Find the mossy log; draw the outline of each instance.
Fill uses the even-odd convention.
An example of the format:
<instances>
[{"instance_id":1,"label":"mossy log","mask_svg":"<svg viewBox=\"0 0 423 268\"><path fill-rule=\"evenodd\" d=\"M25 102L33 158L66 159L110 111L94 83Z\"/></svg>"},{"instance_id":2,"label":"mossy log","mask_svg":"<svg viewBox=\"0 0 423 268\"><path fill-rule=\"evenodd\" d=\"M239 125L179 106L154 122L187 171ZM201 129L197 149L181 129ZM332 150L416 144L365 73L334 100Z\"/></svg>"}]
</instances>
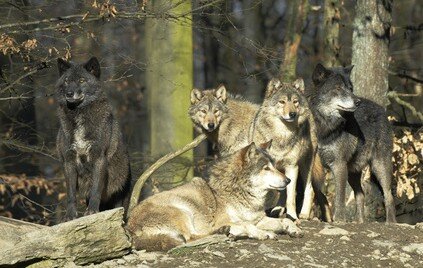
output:
<instances>
[{"instance_id":1,"label":"mossy log","mask_svg":"<svg viewBox=\"0 0 423 268\"><path fill-rule=\"evenodd\" d=\"M123 208L117 208L77 219L50 227L46 227L41 225L30 224L25 222L0 218L0 231L2 231L2 236L0 239L0 245L5 245L0 248L0 266L12 265L24 263L26 265L40 261L52 260L56 263L60 263L72 262L78 265L86 264L94 262L100 262L105 260L122 256L126 254L130 251L131 245L130 239L123 226ZM7 231L7 236L3 231Z\"/></svg>"}]
</instances>

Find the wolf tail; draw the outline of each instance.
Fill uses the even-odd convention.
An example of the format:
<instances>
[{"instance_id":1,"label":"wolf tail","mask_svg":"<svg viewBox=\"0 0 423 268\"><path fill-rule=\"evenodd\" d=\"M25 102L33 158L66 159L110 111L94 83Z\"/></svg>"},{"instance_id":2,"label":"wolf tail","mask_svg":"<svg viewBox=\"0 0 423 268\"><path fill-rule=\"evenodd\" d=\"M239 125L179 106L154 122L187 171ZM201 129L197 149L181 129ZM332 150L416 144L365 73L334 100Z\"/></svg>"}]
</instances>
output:
<instances>
[{"instance_id":1,"label":"wolf tail","mask_svg":"<svg viewBox=\"0 0 423 268\"><path fill-rule=\"evenodd\" d=\"M322 187L325 181L325 172L319 154L315 151L315 155L312 168L312 183L314 191L315 192L317 201L321 209L322 214L323 218L324 221L331 222L332 220L332 214L326 197L322 191Z\"/></svg>"},{"instance_id":2,"label":"wolf tail","mask_svg":"<svg viewBox=\"0 0 423 268\"><path fill-rule=\"evenodd\" d=\"M164 234L159 234L155 235L146 236L136 235L132 235L133 241L133 247L136 249L144 249L147 251L167 251L175 247L183 244L186 242L183 236L181 235L177 237L172 237L168 235Z\"/></svg>"}]
</instances>

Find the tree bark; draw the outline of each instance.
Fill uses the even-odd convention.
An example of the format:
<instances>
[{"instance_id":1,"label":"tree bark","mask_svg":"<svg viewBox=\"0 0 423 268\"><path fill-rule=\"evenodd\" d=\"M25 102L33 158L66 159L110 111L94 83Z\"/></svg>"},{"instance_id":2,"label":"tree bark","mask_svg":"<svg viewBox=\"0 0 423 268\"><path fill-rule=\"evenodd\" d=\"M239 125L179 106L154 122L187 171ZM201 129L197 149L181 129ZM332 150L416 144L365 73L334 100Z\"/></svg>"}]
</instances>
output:
<instances>
[{"instance_id":1,"label":"tree bark","mask_svg":"<svg viewBox=\"0 0 423 268\"><path fill-rule=\"evenodd\" d=\"M261 80L259 80L256 74L259 69L259 60L257 56L257 48L263 40L263 30L261 10L262 4L254 0L243 0L243 8L244 12L243 21L244 46L242 50L245 63L246 76L246 87L243 93L247 100L249 100L258 103L262 100L262 93L264 90L264 85Z\"/></svg>"},{"instance_id":2,"label":"tree bark","mask_svg":"<svg viewBox=\"0 0 423 268\"><path fill-rule=\"evenodd\" d=\"M131 243L128 235L123 227L123 208L120 208L106 211L50 227L41 226L20 221L0 218L0 229L3 235L0 239L1 245L6 245L0 249L0 266L5 265L9 265L35 262L41 259L48 260L63 264L67 262L73 262L79 265L103 261L108 259L122 256L128 253L131 247ZM8 235L4 236L5 229Z\"/></svg>"},{"instance_id":3,"label":"tree bark","mask_svg":"<svg viewBox=\"0 0 423 268\"><path fill-rule=\"evenodd\" d=\"M339 30L340 12L339 8L341 0L325 0L324 7L324 29L323 52L323 61L325 66L327 67L340 66L339 57L340 50L339 41Z\"/></svg>"},{"instance_id":4,"label":"tree bark","mask_svg":"<svg viewBox=\"0 0 423 268\"><path fill-rule=\"evenodd\" d=\"M177 19L165 18L152 18L147 20L145 25L146 55L147 62L146 79L146 92L149 105L150 147L151 155L156 158L192 141L193 135L193 126L187 114L190 103L190 92L193 87L193 56L192 33L191 17L189 13L191 9L191 1L165 0L149 1L149 8L156 13L166 11L176 16L188 14ZM188 162L192 162L193 155L191 151L172 161L170 170L173 170L172 174L166 173L167 178L173 182L181 181L187 176Z\"/></svg>"},{"instance_id":5,"label":"tree bark","mask_svg":"<svg viewBox=\"0 0 423 268\"><path fill-rule=\"evenodd\" d=\"M388 78L389 58L388 49L390 41L390 36L392 4L392 0L358 0L356 4L353 36L352 55L352 64L355 66L352 73L352 80L356 94L371 100L385 107L388 105L387 95L388 87Z\"/></svg>"},{"instance_id":6,"label":"tree bark","mask_svg":"<svg viewBox=\"0 0 423 268\"><path fill-rule=\"evenodd\" d=\"M284 41L284 53L282 62L280 68L280 77L282 81L289 82L296 80L296 70L298 50L301 42L302 35L302 31L307 17L308 11L308 0L290 0L288 10L288 23L287 30Z\"/></svg>"}]
</instances>

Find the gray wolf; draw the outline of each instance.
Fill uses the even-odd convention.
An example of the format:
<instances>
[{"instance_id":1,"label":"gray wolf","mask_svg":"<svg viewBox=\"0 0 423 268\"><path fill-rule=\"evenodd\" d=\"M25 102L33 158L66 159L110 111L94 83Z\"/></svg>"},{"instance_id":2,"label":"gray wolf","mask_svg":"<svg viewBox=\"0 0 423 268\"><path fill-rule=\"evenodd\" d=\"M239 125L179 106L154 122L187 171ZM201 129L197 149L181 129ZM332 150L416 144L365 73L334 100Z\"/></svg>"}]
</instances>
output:
<instances>
[{"instance_id":1,"label":"gray wolf","mask_svg":"<svg viewBox=\"0 0 423 268\"><path fill-rule=\"evenodd\" d=\"M223 157L215 162L210 168L208 179L194 178L191 182L179 187L152 196L143 201L135 207L128 220L127 228L132 235L135 248L151 251L158 250L166 250L192 240L224 230L234 237L247 237L257 239L274 239L278 233L287 233L293 236L302 236L302 231L289 219L270 218L265 215L264 208L267 194L272 190L283 190L290 181L273 166L273 161L265 150L269 147L269 143L258 146L251 144L232 154Z\"/></svg>"},{"instance_id":2,"label":"gray wolf","mask_svg":"<svg viewBox=\"0 0 423 268\"><path fill-rule=\"evenodd\" d=\"M357 205L357 214L359 223L364 221L364 195L360 181L362 170L369 164L372 176L376 178L383 190L387 222L396 222L395 209L393 197L391 191L392 163L393 133L384 108L377 104L364 98L358 97L353 94L353 86L350 80L350 74L352 66L344 68L326 68L319 63L315 68L312 77L314 87L310 95L310 106L314 116L318 143L318 152L325 167L329 169L335 181L335 206L334 221L345 221L345 189L347 180L353 189Z\"/></svg>"},{"instance_id":3,"label":"gray wolf","mask_svg":"<svg viewBox=\"0 0 423 268\"><path fill-rule=\"evenodd\" d=\"M248 145L251 141L248 140L248 127L251 123L260 106L244 100L238 96L232 96L228 94L224 85L221 85L214 89L205 90L193 89L191 92L191 105L189 109L189 115L192 120L197 131L206 134L208 138L217 148L220 155L230 154Z\"/></svg>"},{"instance_id":4,"label":"gray wolf","mask_svg":"<svg viewBox=\"0 0 423 268\"><path fill-rule=\"evenodd\" d=\"M113 114L100 80L100 66L97 58L93 57L83 65L58 59L58 66L60 77L56 85L57 90L56 95L58 103L58 114L60 125L57 137L57 150L64 169L67 188L67 205L66 220L77 218L76 200L77 190L87 199L87 206L86 215L127 204L129 200L131 181L129 158L118 123Z\"/></svg>"},{"instance_id":5,"label":"gray wolf","mask_svg":"<svg viewBox=\"0 0 423 268\"><path fill-rule=\"evenodd\" d=\"M303 79L298 79L291 83L284 83L275 78L268 83L263 103L257 113L253 122L250 127L250 135L253 141L257 143L272 139L272 146L269 150L269 154L275 159L277 169L284 172L291 181L287 188L286 202L280 200L279 204L286 203L287 213L292 219L298 219L296 208L296 195L297 179L299 175L304 179L305 190L303 203L299 216L302 219L309 219L313 203L315 192L319 204L322 210L322 215L325 221L331 221L331 216L329 206L326 198L321 191L321 185L324 180L324 175L323 168L319 167L321 161L315 161L317 146L317 138L315 137L314 128L312 117L306 98L303 93L305 89Z\"/></svg>"}]
</instances>

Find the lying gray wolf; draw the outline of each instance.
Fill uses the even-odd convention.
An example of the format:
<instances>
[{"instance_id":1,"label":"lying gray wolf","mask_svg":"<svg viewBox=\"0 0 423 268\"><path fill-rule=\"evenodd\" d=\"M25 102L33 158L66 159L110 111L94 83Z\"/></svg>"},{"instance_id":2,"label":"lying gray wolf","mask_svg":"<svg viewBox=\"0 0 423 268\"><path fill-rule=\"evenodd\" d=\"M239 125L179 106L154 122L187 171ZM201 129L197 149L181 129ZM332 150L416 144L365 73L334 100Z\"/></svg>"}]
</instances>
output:
<instances>
[{"instance_id":1,"label":"lying gray wolf","mask_svg":"<svg viewBox=\"0 0 423 268\"><path fill-rule=\"evenodd\" d=\"M367 99L358 97L353 94L353 86L350 80L350 74L352 67L342 68L326 68L319 63L315 68L312 76L314 87L310 97L310 104L314 117L318 142L318 151L324 166L329 169L335 181L336 188L334 221L345 221L345 189L347 179L354 191L357 207L358 222L364 222L364 195L360 181L362 170L369 164L371 168L371 174L377 179L383 191L385 204L387 222L396 222L396 215L393 197L391 191L393 134L386 113L383 107Z\"/></svg>"},{"instance_id":2,"label":"lying gray wolf","mask_svg":"<svg viewBox=\"0 0 423 268\"><path fill-rule=\"evenodd\" d=\"M58 59L58 65L60 77L56 85L57 89L58 111L60 126L57 137L57 148L64 170L67 188L67 205L66 220L77 218L76 201L76 196L78 188L87 201L86 215L128 204L129 200L131 181L129 158L117 121L113 114L100 80L100 66L98 60L94 57L84 64L78 64Z\"/></svg>"},{"instance_id":3,"label":"lying gray wolf","mask_svg":"<svg viewBox=\"0 0 423 268\"><path fill-rule=\"evenodd\" d=\"M127 227L132 236L135 248L151 251L168 249L216 232L226 228L230 236L237 237L247 237L257 239L274 239L278 233L287 233L292 236L301 236L302 232L290 219L284 219L270 218L265 215L264 208L267 194L272 190L283 190L289 182L285 175L276 170L272 160L266 152L267 144L260 148L253 143L246 147L217 161L210 169L210 176L207 181L201 178L195 178L189 183L171 190L159 193L148 198L136 206L129 217Z\"/></svg>"}]
</instances>

